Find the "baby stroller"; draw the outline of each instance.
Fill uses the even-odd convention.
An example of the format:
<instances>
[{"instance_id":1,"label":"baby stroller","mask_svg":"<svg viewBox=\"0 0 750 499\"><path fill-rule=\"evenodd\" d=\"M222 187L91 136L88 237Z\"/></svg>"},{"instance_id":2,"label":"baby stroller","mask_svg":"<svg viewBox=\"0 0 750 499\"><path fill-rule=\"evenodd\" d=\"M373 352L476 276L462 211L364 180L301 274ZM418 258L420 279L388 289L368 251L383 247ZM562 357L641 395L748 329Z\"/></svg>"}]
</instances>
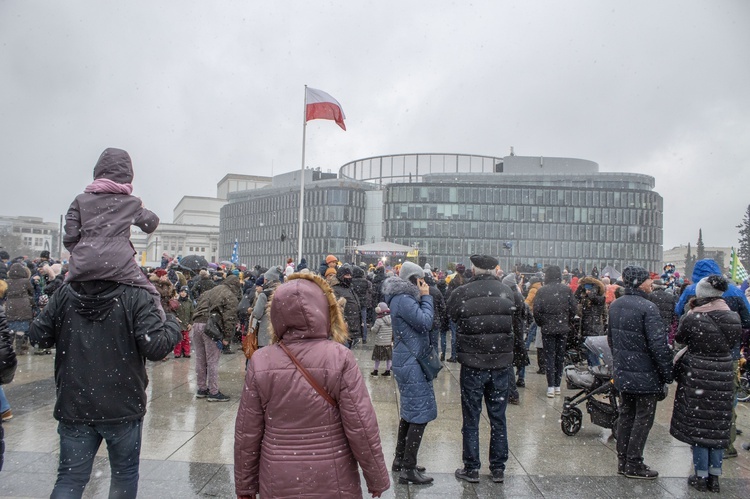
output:
<instances>
[{"instance_id":1,"label":"baby stroller","mask_svg":"<svg viewBox=\"0 0 750 499\"><path fill-rule=\"evenodd\" d=\"M584 402L593 424L605 428L612 429L615 436L618 414L618 396L612 380L612 354L608 344L606 336L594 336L585 338L584 345L600 359L601 365L583 370L576 366L567 366L564 371L568 389L581 390L572 397L565 397L561 421L561 429L566 435L573 436L581 429L583 417L582 412L577 406Z\"/></svg>"}]
</instances>

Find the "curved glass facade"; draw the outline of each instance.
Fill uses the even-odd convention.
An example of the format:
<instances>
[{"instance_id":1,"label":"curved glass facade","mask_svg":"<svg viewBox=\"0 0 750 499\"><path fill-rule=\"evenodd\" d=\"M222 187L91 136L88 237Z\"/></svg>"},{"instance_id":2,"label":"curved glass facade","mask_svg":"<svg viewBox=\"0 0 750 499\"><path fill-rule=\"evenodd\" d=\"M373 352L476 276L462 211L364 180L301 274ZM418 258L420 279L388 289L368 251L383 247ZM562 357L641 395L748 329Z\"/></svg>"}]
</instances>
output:
<instances>
[{"instance_id":1,"label":"curved glass facade","mask_svg":"<svg viewBox=\"0 0 750 499\"><path fill-rule=\"evenodd\" d=\"M662 198L657 192L641 189L614 189L565 186L563 179L558 179L557 185L538 185L515 177L509 184L493 179L484 183L470 183L461 178L452 178L450 183L392 184L386 187L384 198L384 239L403 244L418 244L422 255L435 266L445 269L449 262L468 262L468 256L477 252L499 257L503 268L507 269L519 264L538 266L551 264L589 270L594 266L614 265L618 270L633 263L651 269L660 267L662 247Z\"/></svg>"},{"instance_id":2,"label":"curved glass facade","mask_svg":"<svg viewBox=\"0 0 750 499\"><path fill-rule=\"evenodd\" d=\"M238 240L238 253L241 262L253 266L257 264L264 266L283 265L288 257L292 257L296 262L298 245L299 193L298 189L262 189L238 193L230 196L230 202L221 209L220 255L231 255L234 241ZM303 254L310 268L315 270L327 254L331 253L343 258L347 247L364 240L365 198L365 189L352 186L342 186L340 181L319 181L305 186L305 221L303 229Z\"/></svg>"}]
</instances>

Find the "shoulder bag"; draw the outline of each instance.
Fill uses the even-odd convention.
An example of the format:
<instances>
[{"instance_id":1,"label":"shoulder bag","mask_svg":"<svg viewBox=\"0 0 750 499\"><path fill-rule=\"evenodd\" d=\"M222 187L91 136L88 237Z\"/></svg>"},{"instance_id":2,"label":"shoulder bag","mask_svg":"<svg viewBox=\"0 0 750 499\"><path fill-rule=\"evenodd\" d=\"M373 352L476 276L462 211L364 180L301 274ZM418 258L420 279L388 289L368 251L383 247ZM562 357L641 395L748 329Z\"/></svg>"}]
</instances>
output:
<instances>
[{"instance_id":1,"label":"shoulder bag","mask_svg":"<svg viewBox=\"0 0 750 499\"><path fill-rule=\"evenodd\" d=\"M250 359L254 353L258 350L258 338L259 322L252 314L248 323L250 323L246 333L242 340L242 347L245 358Z\"/></svg>"},{"instance_id":2,"label":"shoulder bag","mask_svg":"<svg viewBox=\"0 0 750 499\"><path fill-rule=\"evenodd\" d=\"M333 407L337 406L336 402L333 398L326 390L322 388L312 376L307 369L302 366L297 359L288 348L288 347L281 342L277 343L280 347L289 357L303 376L314 389Z\"/></svg>"},{"instance_id":3,"label":"shoulder bag","mask_svg":"<svg viewBox=\"0 0 750 499\"><path fill-rule=\"evenodd\" d=\"M440 371L443 367L436 349L434 346L430 345L426 353L418 357L408 346L403 340L399 333L399 339L404 345L412 356L415 357L428 381L431 381L435 379Z\"/></svg>"}]
</instances>

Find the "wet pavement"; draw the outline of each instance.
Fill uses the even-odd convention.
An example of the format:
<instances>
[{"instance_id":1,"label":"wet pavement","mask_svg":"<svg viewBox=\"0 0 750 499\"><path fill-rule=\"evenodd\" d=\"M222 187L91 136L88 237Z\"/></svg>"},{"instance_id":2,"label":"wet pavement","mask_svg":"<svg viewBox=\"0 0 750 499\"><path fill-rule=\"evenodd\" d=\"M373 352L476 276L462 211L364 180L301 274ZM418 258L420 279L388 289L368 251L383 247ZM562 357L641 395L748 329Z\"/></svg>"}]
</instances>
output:
<instances>
[{"instance_id":1,"label":"wet pavement","mask_svg":"<svg viewBox=\"0 0 750 499\"><path fill-rule=\"evenodd\" d=\"M672 397L659 404L655 425L650 434L645 453L646 463L661 473L656 481L632 480L616 475L615 442L608 431L592 424L584 411L583 427L576 436L566 436L559 428L563 397L547 398L545 377L534 373L535 356L527 372L527 388L520 388L521 405L507 407L510 453L504 485L492 483L487 466L489 424L484 414L480 427L481 456L485 462L478 485L455 480L453 473L461 464L461 415L458 364L447 363L434 385L439 409L438 419L428 424L418 460L436 480L431 486L399 485L394 474L392 487L382 497L412 498L589 497L615 498L658 497L699 497L707 495L687 490L686 478L692 471L691 448L669 436ZM241 353L221 356L219 389L232 397L229 403L212 403L194 397L196 389L193 359L175 359L149 364L150 387L148 413L145 417L140 469L139 497L234 497L233 476L233 445L234 423L244 376L244 361ZM0 497L49 497L56 477L59 443L52 411L54 400L53 355L41 356L21 356L15 382L4 387L15 417L4 424L6 443L5 468L0 474ZM384 453L389 467L393 456L399 417L396 386L393 378L371 377L371 348L366 344L355 349L378 416ZM738 405L738 427L746 432L737 439L738 457L724 461L721 498L750 497L750 453L740 447L750 441L750 404ZM109 469L104 444L99 453L84 497L108 497ZM563 387L563 394L573 394Z\"/></svg>"}]
</instances>

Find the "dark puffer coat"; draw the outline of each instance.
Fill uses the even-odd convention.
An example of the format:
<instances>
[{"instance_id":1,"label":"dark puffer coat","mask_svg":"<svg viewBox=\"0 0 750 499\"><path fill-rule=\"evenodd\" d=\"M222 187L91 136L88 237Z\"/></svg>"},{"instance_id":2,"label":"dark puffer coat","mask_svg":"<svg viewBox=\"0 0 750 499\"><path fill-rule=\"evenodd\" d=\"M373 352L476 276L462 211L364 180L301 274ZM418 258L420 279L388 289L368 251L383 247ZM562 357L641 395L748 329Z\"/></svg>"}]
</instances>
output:
<instances>
[{"instance_id":1,"label":"dark puffer coat","mask_svg":"<svg viewBox=\"0 0 750 499\"><path fill-rule=\"evenodd\" d=\"M347 266L343 266L338 269L337 274L338 284L335 284L332 288L337 299L344 298L346 301L343 311L344 319L349 329L349 335L351 339L357 339L362 337L361 328L361 309L359 300L356 294L352 288L351 281L346 281L342 278L345 273L351 273L351 269Z\"/></svg>"},{"instance_id":2,"label":"dark puffer coat","mask_svg":"<svg viewBox=\"0 0 750 499\"><path fill-rule=\"evenodd\" d=\"M659 310L660 316L664 324L665 329L668 331L676 317L675 311L674 311L677 299L673 293L662 289L653 291L647 298L655 304Z\"/></svg>"},{"instance_id":3,"label":"dark puffer coat","mask_svg":"<svg viewBox=\"0 0 750 499\"><path fill-rule=\"evenodd\" d=\"M667 338L658 309L647 297L646 293L638 289L624 288L624 295L613 302L610 307L609 315L608 341L612 349L615 387L621 392L632 394L662 394L664 384L672 383L672 355L667 342Z\"/></svg>"},{"instance_id":4,"label":"dark puffer coat","mask_svg":"<svg viewBox=\"0 0 750 499\"><path fill-rule=\"evenodd\" d=\"M606 334L605 325L607 316L606 303L606 287L602 282L592 276L587 276L580 280L578 287L575 293L575 297L579 301L581 314L581 332L583 336L600 336ZM587 286L592 289L587 290Z\"/></svg>"},{"instance_id":5,"label":"dark puffer coat","mask_svg":"<svg viewBox=\"0 0 750 499\"><path fill-rule=\"evenodd\" d=\"M502 369L511 366L514 356L514 342L523 342L521 334L516 334L518 316L522 314L524 305L522 296L512 290L493 275L480 274L474 277L465 284L457 288L450 294L447 305L449 318L457 324L457 358L459 363L475 369Z\"/></svg>"},{"instance_id":6,"label":"dark puffer coat","mask_svg":"<svg viewBox=\"0 0 750 499\"><path fill-rule=\"evenodd\" d=\"M432 381L428 381L415 357L428 351L430 344L429 334L432 326L434 314L432 297L430 295L420 296L417 286L399 277L391 277L384 282L382 289L391 312L394 341L393 358L393 370L400 394L400 414L403 419L411 423L423 424L437 418L437 406Z\"/></svg>"},{"instance_id":7,"label":"dark puffer coat","mask_svg":"<svg viewBox=\"0 0 750 499\"><path fill-rule=\"evenodd\" d=\"M4 309L0 306L0 385L10 383L13 379L16 370L17 362L16 356L13 347L13 336L8 327L6 320ZM4 432L2 422L0 420L0 472L3 468L4 458Z\"/></svg>"},{"instance_id":8,"label":"dark puffer coat","mask_svg":"<svg viewBox=\"0 0 750 499\"><path fill-rule=\"evenodd\" d=\"M569 286L561 283L561 275L559 267L550 267L545 274L545 284L537 291L533 303L533 314L536 324L541 328L544 335L551 335L555 336L566 335L571 331L571 324L577 312L577 302Z\"/></svg>"},{"instance_id":9,"label":"dark puffer coat","mask_svg":"<svg viewBox=\"0 0 750 499\"><path fill-rule=\"evenodd\" d=\"M688 350L681 359L677 380L678 386L676 391L670 433L677 439L688 444L702 447L722 449L729 446L731 420L734 398L732 348L740 340L741 328L739 315L729 309L723 299L696 300L696 306L681 320L675 341L687 345Z\"/></svg>"},{"instance_id":10,"label":"dark puffer coat","mask_svg":"<svg viewBox=\"0 0 750 499\"><path fill-rule=\"evenodd\" d=\"M33 318L34 296L34 288L30 281L30 272L26 266L20 263L14 263L9 269L7 282L8 286L5 303L7 319L9 321L31 321Z\"/></svg>"}]
</instances>

